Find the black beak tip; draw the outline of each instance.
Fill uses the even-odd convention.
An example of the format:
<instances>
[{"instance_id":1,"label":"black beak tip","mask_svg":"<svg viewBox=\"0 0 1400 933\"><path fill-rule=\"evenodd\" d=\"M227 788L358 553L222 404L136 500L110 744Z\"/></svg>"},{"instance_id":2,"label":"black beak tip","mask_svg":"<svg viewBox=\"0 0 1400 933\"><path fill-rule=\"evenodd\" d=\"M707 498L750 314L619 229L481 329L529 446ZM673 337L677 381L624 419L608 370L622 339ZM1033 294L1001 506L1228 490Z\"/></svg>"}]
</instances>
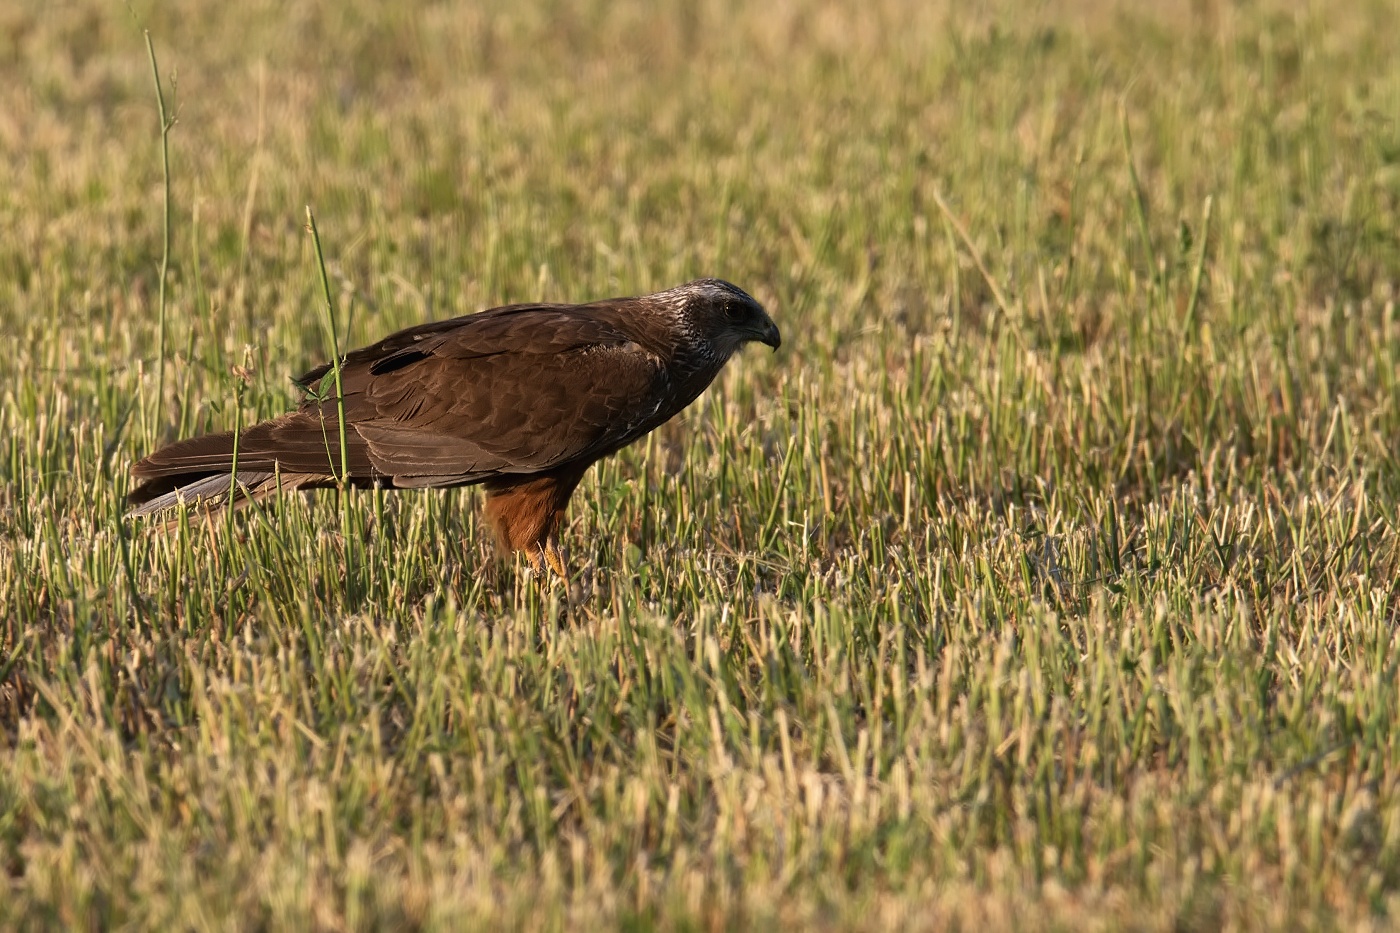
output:
<instances>
[{"instance_id":1,"label":"black beak tip","mask_svg":"<svg viewBox=\"0 0 1400 933\"><path fill-rule=\"evenodd\" d=\"M781 345L781 335L776 325L770 325L761 341L769 346L776 352Z\"/></svg>"}]
</instances>

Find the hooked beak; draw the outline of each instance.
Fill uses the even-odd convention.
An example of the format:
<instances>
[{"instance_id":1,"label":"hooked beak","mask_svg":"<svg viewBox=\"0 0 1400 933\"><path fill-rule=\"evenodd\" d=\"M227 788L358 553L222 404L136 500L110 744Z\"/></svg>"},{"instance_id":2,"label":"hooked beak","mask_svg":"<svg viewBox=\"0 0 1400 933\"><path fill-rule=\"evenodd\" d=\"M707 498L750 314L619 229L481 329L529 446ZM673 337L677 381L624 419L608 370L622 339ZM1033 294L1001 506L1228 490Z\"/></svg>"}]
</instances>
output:
<instances>
[{"instance_id":1,"label":"hooked beak","mask_svg":"<svg viewBox=\"0 0 1400 933\"><path fill-rule=\"evenodd\" d=\"M778 328L771 319L765 317L764 325L763 325L755 338L760 342L769 346L775 351L781 346L781 335Z\"/></svg>"}]
</instances>

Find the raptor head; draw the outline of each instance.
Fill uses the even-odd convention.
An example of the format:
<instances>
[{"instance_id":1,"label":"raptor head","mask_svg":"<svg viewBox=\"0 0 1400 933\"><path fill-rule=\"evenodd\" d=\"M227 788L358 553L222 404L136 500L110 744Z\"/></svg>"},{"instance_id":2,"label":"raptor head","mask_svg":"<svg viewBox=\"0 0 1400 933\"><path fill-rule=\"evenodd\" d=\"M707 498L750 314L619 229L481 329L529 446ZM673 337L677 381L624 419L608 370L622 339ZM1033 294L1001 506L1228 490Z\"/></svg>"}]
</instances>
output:
<instances>
[{"instance_id":1,"label":"raptor head","mask_svg":"<svg viewBox=\"0 0 1400 933\"><path fill-rule=\"evenodd\" d=\"M758 341L776 350L781 344L781 332L760 303L742 289L726 281L713 278L696 280L658 294L673 311L680 326L706 343L722 359L726 359L747 342Z\"/></svg>"}]
</instances>

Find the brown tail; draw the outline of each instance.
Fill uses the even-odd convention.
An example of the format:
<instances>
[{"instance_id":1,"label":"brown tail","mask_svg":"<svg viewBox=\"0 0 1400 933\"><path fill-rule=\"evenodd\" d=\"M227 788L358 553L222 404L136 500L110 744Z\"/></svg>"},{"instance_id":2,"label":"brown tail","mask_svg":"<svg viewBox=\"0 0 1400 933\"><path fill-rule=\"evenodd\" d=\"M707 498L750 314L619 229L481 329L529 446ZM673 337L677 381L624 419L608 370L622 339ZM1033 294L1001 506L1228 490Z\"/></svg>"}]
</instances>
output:
<instances>
[{"instance_id":1,"label":"brown tail","mask_svg":"<svg viewBox=\"0 0 1400 933\"><path fill-rule=\"evenodd\" d=\"M235 432L225 432L181 440L158 450L132 466L132 475L139 483L128 495L132 515L148 515L184 502L202 501L210 504L226 501L232 491L234 497L258 498L276 490L332 485L340 471L339 438L334 426L324 433L316 416L295 412L250 427L239 435L235 452ZM353 432L349 432L350 476L370 477L363 441Z\"/></svg>"},{"instance_id":2,"label":"brown tail","mask_svg":"<svg viewBox=\"0 0 1400 933\"><path fill-rule=\"evenodd\" d=\"M308 484L298 482L290 476L278 482L278 474L265 472L240 470L235 474L227 473L210 475L184 482L164 492L157 491L161 485L171 485L170 481L145 483L131 492L127 500L134 506L127 514L131 516L142 516L154 514L183 503L217 505L229 501L230 495L241 500L256 500L279 488L299 488Z\"/></svg>"}]
</instances>

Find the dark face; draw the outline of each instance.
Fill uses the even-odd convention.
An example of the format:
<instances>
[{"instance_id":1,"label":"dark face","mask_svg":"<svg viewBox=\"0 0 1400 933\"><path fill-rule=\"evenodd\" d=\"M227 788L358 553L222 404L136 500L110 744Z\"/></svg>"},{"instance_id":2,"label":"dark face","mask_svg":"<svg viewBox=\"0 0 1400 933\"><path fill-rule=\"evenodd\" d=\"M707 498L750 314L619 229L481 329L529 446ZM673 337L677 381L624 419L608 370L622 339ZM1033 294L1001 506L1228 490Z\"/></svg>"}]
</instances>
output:
<instances>
[{"instance_id":1,"label":"dark face","mask_svg":"<svg viewBox=\"0 0 1400 933\"><path fill-rule=\"evenodd\" d=\"M718 279L702 279L684 287L692 291L691 303L692 313L704 322L704 327L719 350L727 356L749 341L758 341L776 349L781 345L781 335L777 327L761 305L751 296L736 286Z\"/></svg>"}]
</instances>

